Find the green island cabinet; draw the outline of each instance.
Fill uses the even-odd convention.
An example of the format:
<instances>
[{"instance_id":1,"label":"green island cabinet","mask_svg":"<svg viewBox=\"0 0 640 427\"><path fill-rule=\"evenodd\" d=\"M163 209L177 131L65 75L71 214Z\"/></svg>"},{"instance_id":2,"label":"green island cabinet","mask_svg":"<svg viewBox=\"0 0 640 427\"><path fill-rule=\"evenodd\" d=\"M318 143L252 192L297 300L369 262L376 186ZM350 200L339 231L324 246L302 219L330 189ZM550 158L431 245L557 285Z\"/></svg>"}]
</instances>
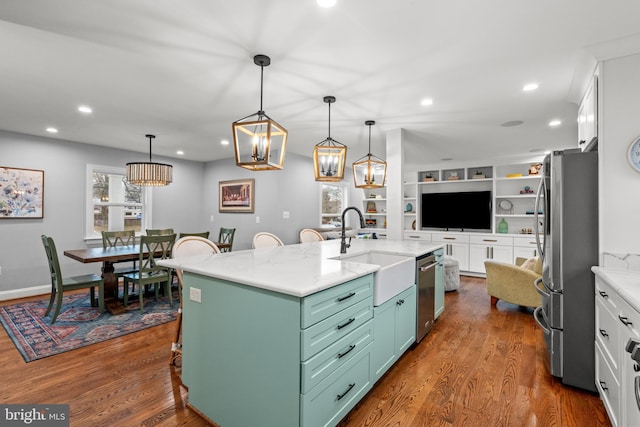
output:
<instances>
[{"instance_id":1,"label":"green island cabinet","mask_svg":"<svg viewBox=\"0 0 640 427\"><path fill-rule=\"evenodd\" d=\"M444 251L442 248L435 251L434 252L437 264L436 266L435 277L434 302L434 319L437 319L444 311L444 296L445 292L444 287L444 276L445 272L444 259Z\"/></svg>"},{"instance_id":2,"label":"green island cabinet","mask_svg":"<svg viewBox=\"0 0 640 427\"><path fill-rule=\"evenodd\" d=\"M201 304L184 297L183 334L183 381L189 391L189 405L206 417L223 427L333 426L339 422L372 387L371 364L374 337L373 274L357 278L302 298L192 273L185 272L185 295L190 295L191 287L201 290Z\"/></svg>"},{"instance_id":3,"label":"green island cabinet","mask_svg":"<svg viewBox=\"0 0 640 427\"><path fill-rule=\"evenodd\" d=\"M416 289L414 285L377 307L373 307L373 273L302 298L196 274L185 272L185 288L182 295L190 295L190 287L201 289L201 303L184 298L183 329L183 383L189 388L189 404L204 416L224 427L335 426L415 341L416 327Z\"/></svg>"},{"instance_id":4,"label":"green island cabinet","mask_svg":"<svg viewBox=\"0 0 640 427\"><path fill-rule=\"evenodd\" d=\"M380 305L374 308L374 337L372 361L372 378L375 383L399 358L415 341L416 333L416 286L414 285Z\"/></svg>"}]
</instances>

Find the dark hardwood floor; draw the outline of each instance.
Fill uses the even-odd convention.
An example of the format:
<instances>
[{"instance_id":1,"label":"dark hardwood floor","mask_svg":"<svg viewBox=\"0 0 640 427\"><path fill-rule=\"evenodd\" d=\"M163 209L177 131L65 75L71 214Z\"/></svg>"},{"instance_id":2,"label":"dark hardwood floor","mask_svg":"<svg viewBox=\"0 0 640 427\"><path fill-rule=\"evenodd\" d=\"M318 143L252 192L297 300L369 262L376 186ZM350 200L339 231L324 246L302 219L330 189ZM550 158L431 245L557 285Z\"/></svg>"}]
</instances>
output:
<instances>
[{"instance_id":1,"label":"dark hardwood floor","mask_svg":"<svg viewBox=\"0 0 640 427\"><path fill-rule=\"evenodd\" d=\"M445 295L446 309L429 335L405 354L341 423L339 427L418 426L610 426L607 416L598 395L563 385L546 372L542 359L544 343L529 310L502 302L492 309L483 279L462 277L460 290ZM109 341L26 364L3 329L0 335L0 403L70 403L72 426L203 426L208 424L186 405L188 393L180 384L179 369L168 365L170 348L175 324L166 324Z\"/></svg>"}]
</instances>

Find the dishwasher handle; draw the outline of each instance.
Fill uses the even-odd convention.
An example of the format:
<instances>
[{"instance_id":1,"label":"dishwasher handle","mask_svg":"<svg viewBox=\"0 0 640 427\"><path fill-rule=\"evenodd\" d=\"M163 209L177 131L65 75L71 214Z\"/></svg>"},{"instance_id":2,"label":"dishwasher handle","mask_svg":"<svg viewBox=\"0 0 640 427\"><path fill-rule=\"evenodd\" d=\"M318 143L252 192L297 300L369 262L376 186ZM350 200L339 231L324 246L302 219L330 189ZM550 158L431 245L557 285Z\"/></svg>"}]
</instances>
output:
<instances>
[{"instance_id":1,"label":"dishwasher handle","mask_svg":"<svg viewBox=\"0 0 640 427\"><path fill-rule=\"evenodd\" d=\"M420 272L425 272L434 267L438 264L436 263L438 262L434 261L428 264L422 265L418 267Z\"/></svg>"}]
</instances>

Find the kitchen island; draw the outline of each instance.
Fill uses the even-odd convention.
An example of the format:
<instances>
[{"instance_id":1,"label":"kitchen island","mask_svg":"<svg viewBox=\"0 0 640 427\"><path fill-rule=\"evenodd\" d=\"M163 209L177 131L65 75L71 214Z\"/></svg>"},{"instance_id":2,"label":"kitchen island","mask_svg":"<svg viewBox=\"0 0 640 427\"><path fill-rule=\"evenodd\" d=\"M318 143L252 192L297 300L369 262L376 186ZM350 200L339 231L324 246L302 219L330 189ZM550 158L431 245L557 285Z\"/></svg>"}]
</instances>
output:
<instances>
[{"instance_id":1,"label":"kitchen island","mask_svg":"<svg viewBox=\"0 0 640 427\"><path fill-rule=\"evenodd\" d=\"M184 270L183 359L183 381L189 389L189 405L210 420L222 426L313 426L335 425L370 389L381 374L376 368L376 337L388 336L388 324L376 324L374 317L373 294L374 275L380 266L340 260L340 241L329 241L168 260L162 264ZM441 245L413 241L353 240L348 255L373 251L413 258L441 249ZM395 310L398 326L415 339L415 284L411 283L405 290L385 304ZM405 338L400 351L407 348ZM396 361L400 353L393 355Z\"/></svg>"}]
</instances>

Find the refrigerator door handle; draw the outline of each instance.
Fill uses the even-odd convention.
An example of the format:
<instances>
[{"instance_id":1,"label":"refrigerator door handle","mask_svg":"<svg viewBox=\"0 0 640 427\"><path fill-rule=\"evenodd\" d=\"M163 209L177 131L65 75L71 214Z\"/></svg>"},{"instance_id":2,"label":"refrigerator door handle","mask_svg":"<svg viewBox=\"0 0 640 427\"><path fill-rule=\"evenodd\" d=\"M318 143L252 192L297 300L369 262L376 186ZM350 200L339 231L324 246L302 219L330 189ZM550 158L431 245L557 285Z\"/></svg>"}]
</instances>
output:
<instances>
[{"instance_id":1,"label":"refrigerator door handle","mask_svg":"<svg viewBox=\"0 0 640 427\"><path fill-rule=\"evenodd\" d=\"M551 330L547 327L546 322L542 316L541 314L543 307L539 305L534 311L533 315L536 322L545 333L546 334L550 334Z\"/></svg>"},{"instance_id":2,"label":"refrigerator door handle","mask_svg":"<svg viewBox=\"0 0 640 427\"><path fill-rule=\"evenodd\" d=\"M535 237L536 245L538 249L542 263L544 264L544 252L541 244L540 237L540 229L539 214L540 202L542 198L542 194L546 191L545 184L545 177L546 176L542 175L538 188L535 201L534 208L534 216L535 220L534 225ZM545 221L549 221L548 214L546 211L544 214L547 214L547 218L545 218Z\"/></svg>"},{"instance_id":3,"label":"refrigerator door handle","mask_svg":"<svg viewBox=\"0 0 640 427\"><path fill-rule=\"evenodd\" d=\"M534 282L534 286L536 290L541 296L546 297L550 297L550 293L546 292L546 287L542 281L542 278L536 278ZM542 283L542 286L539 285Z\"/></svg>"}]
</instances>

